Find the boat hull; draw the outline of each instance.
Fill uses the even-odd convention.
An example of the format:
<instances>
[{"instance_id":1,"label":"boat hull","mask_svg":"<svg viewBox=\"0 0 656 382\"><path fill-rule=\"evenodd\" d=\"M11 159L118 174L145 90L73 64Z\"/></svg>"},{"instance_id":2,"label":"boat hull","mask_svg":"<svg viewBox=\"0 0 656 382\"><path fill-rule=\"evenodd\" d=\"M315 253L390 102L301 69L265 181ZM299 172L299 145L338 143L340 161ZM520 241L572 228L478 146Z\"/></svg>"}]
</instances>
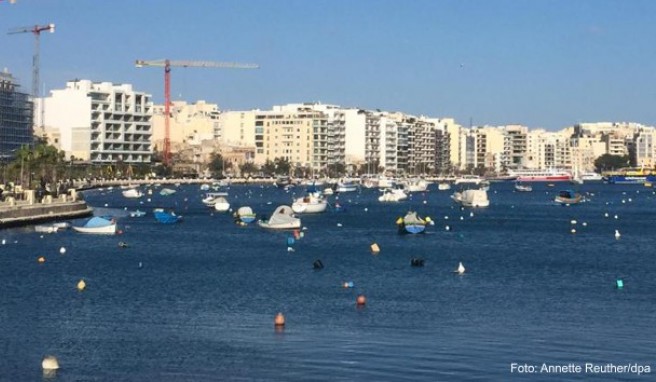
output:
<instances>
[{"instance_id":1,"label":"boat hull","mask_svg":"<svg viewBox=\"0 0 656 382\"><path fill-rule=\"evenodd\" d=\"M93 234L99 234L112 235L116 233L116 224L111 224L111 225L100 227L78 227L74 226L73 229L78 232L82 233Z\"/></svg>"},{"instance_id":2,"label":"boat hull","mask_svg":"<svg viewBox=\"0 0 656 382\"><path fill-rule=\"evenodd\" d=\"M399 233L402 234L420 234L425 232L425 224L401 224L399 228Z\"/></svg>"},{"instance_id":3,"label":"boat hull","mask_svg":"<svg viewBox=\"0 0 656 382\"><path fill-rule=\"evenodd\" d=\"M327 201L321 201L323 202L312 203L296 202L292 204L292 210L296 213L321 213L325 211L327 207Z\"/></svg>"}]
</instances>

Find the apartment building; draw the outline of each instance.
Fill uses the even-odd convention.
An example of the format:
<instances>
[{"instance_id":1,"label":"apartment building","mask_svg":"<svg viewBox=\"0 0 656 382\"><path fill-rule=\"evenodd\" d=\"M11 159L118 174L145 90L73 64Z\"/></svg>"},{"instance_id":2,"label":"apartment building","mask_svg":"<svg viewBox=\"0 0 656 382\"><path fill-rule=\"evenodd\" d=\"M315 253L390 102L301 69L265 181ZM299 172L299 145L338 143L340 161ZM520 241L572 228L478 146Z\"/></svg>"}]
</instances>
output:
<instances>
[{"instance_id":1,"label":"apartment building","mask_svg":"<svg viewBox=\"0 0 656 382\"><path fill-rule=\"evenodd\" d=\"M170 114L169 123L169 137L171 144L171 152L176 152L186 145L200 145L202 141L215 139L215 131L219 129L219 110L217 105L200 100L190 105L185 101L173 101L169 109ZM165 105L153 105L152 130L152 142L154 146L160 149L164 147L165 129Z\"/></svg>"},{"instance_id":2,"label":"apartment building","mask_svg":"<svg viewBox=\"0 0 656 382\"><path fill-rule=\"evenodd\" d=\"M28 94L19 91L20 87L14 77L6 70L0 72L0 161L10 160L14 158L18 149L24 145L31 145L33 142L33 104L31 98Z\"/></svg>"},{"instance_id":3,"label":"apartment building","mask_svg":"<svg viewBox=\"0 0 656 382\"><path fill-rule=\"evenodd\" d=\"M67 82L65 89L52 90L49 97L45 97L44 123L48 129L56 129L60 137L59 146L68 156L94 163L113 163L120 161L127 163L150 163L153 149L151 142L153 107L151 95L134 90L131 84L115 84L108 82L94 82L87 80L76 80Z\"/></svg>"}]
</instances>

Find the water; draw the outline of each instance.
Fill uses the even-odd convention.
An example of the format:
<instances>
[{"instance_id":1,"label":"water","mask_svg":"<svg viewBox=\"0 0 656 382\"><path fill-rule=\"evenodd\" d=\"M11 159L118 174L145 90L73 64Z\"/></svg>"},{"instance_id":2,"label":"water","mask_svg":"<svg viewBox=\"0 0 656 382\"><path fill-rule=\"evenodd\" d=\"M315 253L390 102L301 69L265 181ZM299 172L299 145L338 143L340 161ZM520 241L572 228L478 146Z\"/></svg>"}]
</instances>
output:
<instances>
[{"instance_id":1,"label":"water","mask_svg":"<svg viewBox=\"0 0 656 382\"><path fill-rule=\"evenodd\" d=\"M630 374L554 374L511 375L510 364L635 363L654 367L656 312L656 264L654 257L656 197L647 187L586 184L579 189L594 194L588 203L566 207L551 203L558 189L536 184L532 193L515 193L510 183L494 183L490 191L490 208L463 211L449 200L450 191L431 191L395 205L377 202L378 190L341 194L338 200L347 210L303 217L304 237L294 243L295 252L287 252L287 233L265 231L255 225L239 228L228 214L215 213L202 204L198 186L181 186L175 195L165 197L154 194L151 202L123 198L119 189L85 192L86 200L103 214L118 215L122 235L107 237L64 232L41 237L27 228L0 231L7 244L0 247L0 380L106 381L271 380L291 381L432 380L539 380L642 379ZM249 204L257 214L271 214L278 204L289 203L293 194L267 186L232 186L229 198L234 208ZM410 208L436 221L423 236L398 236L394 221ZM154 207L174 208L185 220L177 225L158 225L151 214ZM41 361L46 354L57 355L61 368L53 378L42 377ZM283 331L274 330L273 320L277 312L284 312L287 322ZM124 207L149 211L143 218L127 218ZM423 269L409 266L413 256L426 259ZM354 303L359 293L367 296L367 306L358 309ZM462 277L452 273L461 260L468 271ZM75 290L80 278L88 283L85 292ZM318 272L311 267L318 258L326 267ZM368 247L377 242L382 251L374 256ZM614 288L618 277L624 280L624 289ZM345 281L353 281L354 288L341 288ZM617 241L613 235L616 229L623 235ZM37 262L39 255L46 258L44 265Z\"/></svg>"}]
</instances>

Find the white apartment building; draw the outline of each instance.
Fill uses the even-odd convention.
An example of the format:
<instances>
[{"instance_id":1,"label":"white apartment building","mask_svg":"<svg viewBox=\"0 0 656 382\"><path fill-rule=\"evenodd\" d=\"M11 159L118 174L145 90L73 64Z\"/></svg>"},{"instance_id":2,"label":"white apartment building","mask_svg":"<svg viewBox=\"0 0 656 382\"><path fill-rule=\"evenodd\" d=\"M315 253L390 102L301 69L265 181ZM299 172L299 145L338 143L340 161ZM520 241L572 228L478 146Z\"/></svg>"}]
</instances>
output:
<instances>
[{"instance_id":1,"label":"white apartment building","mask_svg":"<svg viewBox=\"0 0 656 382\"><path fill-rule=\"evenodd\" d=\"M654 168L656 165L656 131L652 128L645 128L636 135L635 142L635 157L637 166L647 168Z\"/></svg>"},{"instance_id":2,"label":"white apartment building","mask_svg":"<svg viewBox=\"0 0 656 382\"><path fill-rule=\"evenodd\" d=\"M68 156L94 163L113 163L120 161L127 163L150 163L153 149L151 144L153 107L151 100L151 95L134 90L131 84L115 84L108 82L94 82L87 80L67 81L66 88L51 91L50 96L45 98L44 123L47 129L56 130L59 135L59 146Z\"/></svg>"}]
</instances>

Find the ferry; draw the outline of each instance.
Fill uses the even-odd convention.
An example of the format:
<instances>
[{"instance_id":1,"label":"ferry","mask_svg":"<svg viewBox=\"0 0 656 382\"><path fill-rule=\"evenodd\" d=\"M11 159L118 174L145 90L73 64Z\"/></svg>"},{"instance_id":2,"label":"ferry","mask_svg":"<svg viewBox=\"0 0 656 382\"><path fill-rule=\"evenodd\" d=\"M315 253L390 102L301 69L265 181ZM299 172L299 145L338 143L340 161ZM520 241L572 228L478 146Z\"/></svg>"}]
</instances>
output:
<instances>
[{"instance_id":1,"label":"ferry","mask_svg":"<svg viewBox=\"0 0 656 382\"><path fill-rule=\"evenodd\" d=\"M522 170L510 171L511 175L516 177L516 182L570 182L573 178L572 174L568 171L551 169L552 170Z\"/></svg>"},{"instance_id":2,"label":"ferry","mask_svg":"<svg viewBox=\"0 0 656 382\"><path fill-rule=\"evenodd\" d=\"M638 168L625 168L614 172L605 173L604 180L605 181L610 184L637 184L652 183L656 182L656 172L648 169Z\"/></svg>"}]
</instances>

